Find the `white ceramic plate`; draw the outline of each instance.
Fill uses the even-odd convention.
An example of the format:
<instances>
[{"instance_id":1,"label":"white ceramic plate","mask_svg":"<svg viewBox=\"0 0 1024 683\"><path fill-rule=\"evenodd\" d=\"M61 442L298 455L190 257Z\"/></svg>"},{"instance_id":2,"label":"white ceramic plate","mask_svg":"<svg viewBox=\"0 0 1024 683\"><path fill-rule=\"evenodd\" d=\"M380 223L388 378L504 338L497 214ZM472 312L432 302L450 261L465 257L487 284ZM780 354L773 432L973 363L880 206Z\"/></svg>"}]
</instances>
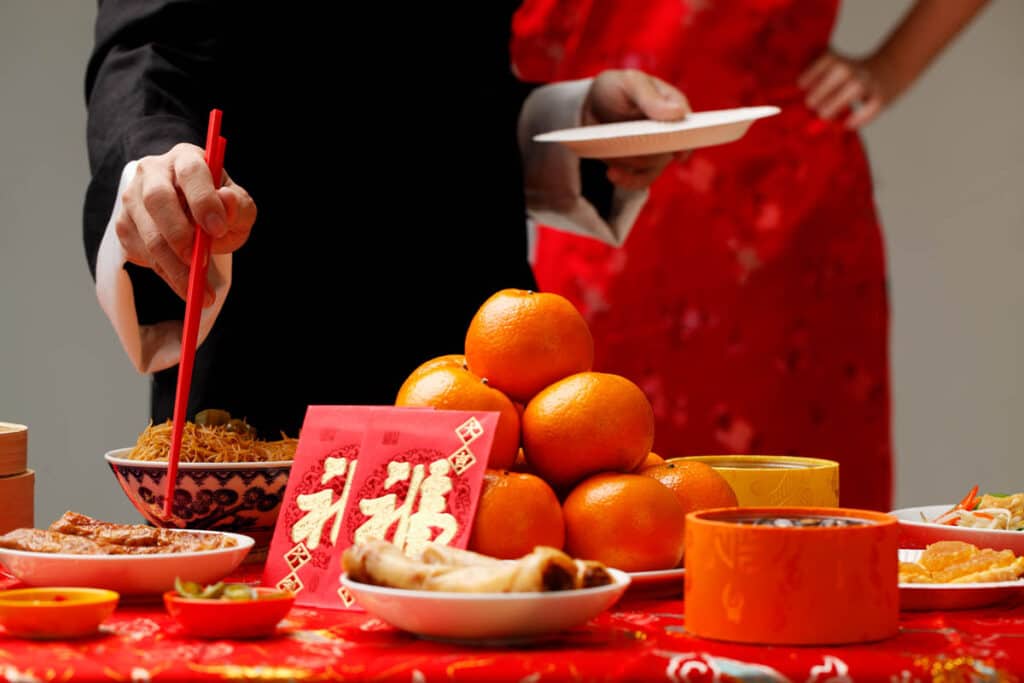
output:
<instances>
[{"instance_id":1,"label":"white ceramic plate","mask_svg":"<svg viewBox=\"0 0 1024 683\"><path fill-rule=\"evenodd\" d=\"M932 543L944 540L957 540L973 544L981 548L990 548L998 550L1009 549L1017 555L1024 555L1024 531L1015 531L952 526L927 522L922 519L922 512L927 519L934 519L954 506L954 503L947 504L898 509L889 513L899 520L900 528L900 546L906 548L923 548Z\"/></svg>"},{"instance_id":2,"label":"white ceramic plate","mask_svg":"<svg viewBox=\"0 0 1024 683\"><path fill-rule=\"evenodd\" d=\"M1016 595L1024 594L1024 580L1019 579L1015 581L982 583L940 584L927 584L901 583L899 587L901 610L942 610L975 608L996 604ZM924 551L919 549L899 549L899 557L901 562L916 562Z\"/></svg>"},{"instance_id":3,"label":"white ceramic plate","mask_svg":"<svg viewBox=\"0 0 1024 683\"><path fill-rule=\"evenodd\" d=\"M33 552L0 548L0 562L19 580L30 586L42 587L57 586L102 588L115 591L124 596L158 596L165 591L173 589L175 577L204 584L213 583L222 579L238 567L254 544L252 537L228 532L190 531L195 534L210 534L219 533L236 539L237 546L205 551L154 554L148 555L85 555Z\"/></svg>"},{"instance_id":4,"label":"white ceramic plate","mask_svg":"<svg viewBox=\"0 0 1024 683\"><path fill-rule=\"evenodd\" d=\"M352 592L358 605L374 616L400 629L428 638L465 642L518 642L552 634L581 625L600 614L618 600L630 584L629 574L609 568L614 580L613 584L591 588L540 593L470 593L419 591L375 586L352 580L344 573L340 582Z\"/></svg>"},{"instance_id":5,"label":"white ceramic plate","mask_svg":"<svg viewBox=\"0 0 1024 683\"><path fill-rule=\"evenodd\" d=\"M756 120L778 114L781 110L773 105L690 113L684 120L673 122L643 120L594 125L554 131L535 136L534 141L562 143L580 157L603 158L669 153L732 142L742 137Z\"/></svg>"},{"instance_id":6,"label":"white ceramic plate","mask_svg":"<svg viewBox=\"0 0 1024 683\"><path fill-rule=\"evenodd\" d=\"M673 597L680 596L684 593L685 568L678 568L674 569L636 572L630 572L631 583L629 589L630 595L642 595L646 597Z\"/></svg>"}]
</instances>

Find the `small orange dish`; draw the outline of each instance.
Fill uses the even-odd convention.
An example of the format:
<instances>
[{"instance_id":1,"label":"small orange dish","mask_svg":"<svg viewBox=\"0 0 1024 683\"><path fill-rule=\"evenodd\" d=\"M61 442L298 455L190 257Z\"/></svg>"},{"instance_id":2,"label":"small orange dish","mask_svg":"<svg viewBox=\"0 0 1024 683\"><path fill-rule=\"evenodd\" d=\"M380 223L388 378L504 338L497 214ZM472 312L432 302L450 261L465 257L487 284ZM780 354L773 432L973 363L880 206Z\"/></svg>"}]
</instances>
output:
<instances>
[{"instance_id":1,"label":"small orange dish","mask_svg":"<svg viewBox=\"0 0 1024 683\"><path fill-rule=\"evenodd\" d=\"M202 638L245 639L270 637L275 635L278 623L287 615L294 603L294 594L271 588L256 587L257 599L243 600L187 598L175 591L164 592L164 602L168 612L181 626L187 634Z\"/></svg>"},{"instance_id":2,"label":"small orange dish","mask_svg":"<svg viewBox=\"0 0 1024 683\"><path fill-rule=\"evenodd\" d=\"M103 589L68 587L49 587L45 588L31 588L0 591L0 624L10 636L35 639L66 639L90 636L97 634L100 624L114 612L119 600L119 593Z\"/></svg>"}]
</instances>

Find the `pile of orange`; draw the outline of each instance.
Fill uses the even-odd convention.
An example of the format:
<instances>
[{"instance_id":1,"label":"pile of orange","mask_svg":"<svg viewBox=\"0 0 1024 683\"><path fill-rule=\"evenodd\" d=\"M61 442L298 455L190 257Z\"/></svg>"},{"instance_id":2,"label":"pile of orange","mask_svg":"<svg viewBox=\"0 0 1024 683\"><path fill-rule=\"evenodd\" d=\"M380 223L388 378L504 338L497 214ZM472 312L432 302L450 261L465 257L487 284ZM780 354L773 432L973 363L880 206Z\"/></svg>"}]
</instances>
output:
<instances>
[{"instance_id":1,"label":"pile of orange","mask_svg":"<svg viewBox=\"0 0 1024 683\"><path fill-rule=\"evenodd\" d=\"M680 565L683 555L685 514L695 509L736 506L736 495L722 476L706 464L689 461L667 461L651 451L654 439L654 414L648 398L636 384L621 375L593 371L593 340L587 323L570 301L556 294L507 289L495 293L483 303L468 326L464 352L427 360L410 374L399 391L395 405L499 412L499 418L469 548L495 557L514 558L530 552L536 544L560 548L576 557L597 560L626 571L669 569Z\"/></svg>"}]
</instances>

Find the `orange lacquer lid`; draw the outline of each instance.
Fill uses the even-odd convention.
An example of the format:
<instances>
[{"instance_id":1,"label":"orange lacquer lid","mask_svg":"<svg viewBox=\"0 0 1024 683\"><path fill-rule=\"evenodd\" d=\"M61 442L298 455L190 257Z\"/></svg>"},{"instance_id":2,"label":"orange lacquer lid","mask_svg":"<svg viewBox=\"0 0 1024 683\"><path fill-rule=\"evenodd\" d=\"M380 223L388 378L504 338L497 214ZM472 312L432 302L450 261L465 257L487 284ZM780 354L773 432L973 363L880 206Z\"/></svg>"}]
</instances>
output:
<instances>
[{"instance_id":1,"label":"orange lacquer lid","mask_svg":"<svg viewBox=\"0 0 1024 683\"><path fill-rule=\"evenodd\" d=\"M697 636L726 641L767 644L816 645L877 641L897 634L899 610L898 579L898 522L891 516L871 511L840 508L768 507L715 509L689 513L686 525L685 621L687 631Z\"/></svg>"}]
</instances>

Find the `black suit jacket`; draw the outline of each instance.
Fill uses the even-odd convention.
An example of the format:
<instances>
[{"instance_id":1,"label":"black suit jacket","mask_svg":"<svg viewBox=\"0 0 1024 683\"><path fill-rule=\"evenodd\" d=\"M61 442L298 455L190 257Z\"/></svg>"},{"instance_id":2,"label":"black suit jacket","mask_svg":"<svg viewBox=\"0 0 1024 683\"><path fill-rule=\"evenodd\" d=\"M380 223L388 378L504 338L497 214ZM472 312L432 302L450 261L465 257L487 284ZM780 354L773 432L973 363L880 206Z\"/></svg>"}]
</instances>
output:
<instances>
[{"instance_id":1,"label":"black suit jacket","mask_svg":"<svg viewBox=\"0 0 1024 683\"><path fill-rule=\"evenodd\" d=\"M92 175L84 206L84 240L91 268L114 202L119 175L126 161L164 152L181 140L203 145L209 109L223 109L227 171L254 196L260 213L248 243L234 255L232 288L212 332L197 353L189 413L213 406L246 417L265 434L296 433L308 404L391 403L404 377L419 363L435 355L460 352L470 316L489 294L503 287L534 287L527 260L521 167L516 141L516 118L530 86L516 80L509 65L510 19L516 3L493 0L444 3L273 3L246 1L100 0L94 49L87 68L88 144ZM135 288L141 322L182 318L184 304L150 271L128 266ZM171 416L177 368L153 377L152 417L159 421Z\"/></svg>"}]
</instances>

